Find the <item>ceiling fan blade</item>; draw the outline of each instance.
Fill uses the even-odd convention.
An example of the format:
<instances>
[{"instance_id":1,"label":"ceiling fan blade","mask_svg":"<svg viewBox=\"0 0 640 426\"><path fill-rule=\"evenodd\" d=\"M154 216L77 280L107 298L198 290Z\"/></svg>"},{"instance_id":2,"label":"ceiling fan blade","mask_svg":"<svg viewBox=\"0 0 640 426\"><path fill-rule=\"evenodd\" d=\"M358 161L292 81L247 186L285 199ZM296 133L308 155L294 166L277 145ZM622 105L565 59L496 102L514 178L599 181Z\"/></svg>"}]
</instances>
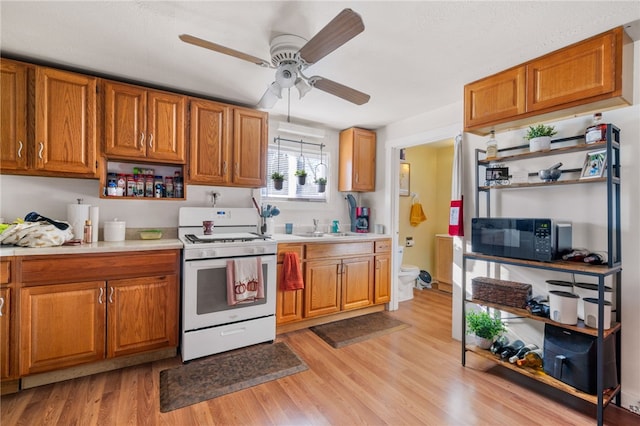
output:
<instances>
[{"instance_id":1,"label":"ceiling fan blade","mask_svg":"<svg viewBox=\"0 0 640 426\"><path fill-rule=\"evenodd\" d=\"M309 84L318 89L341 98L358 105L362 105L366 103L370 100L370 95L364 93L331 80L318 76L309 77Z\"/></svg>"},{"instance_id":2,"label":"ceiling fan blade","mask_svg":"<svg viewBox=\"0 0 640 426\"><path fill-rule=\"evenodd\" d=\"M270 67L270 63L265 60L239 51L190 35L186 34L179 35L179 37L182 41L188 43L234 57L250 62L263 67Z\"/></svg>"},{"instance_id":3,"label":"ceiling fan blade","mask_svg":"<svg viewBox=\"0 0 640 426\"><path fill-rule=\"evenodd\" d=\"M343 10L331 21L300 49L299 53L302 59L308 64L315 63L363 31L364 31L364 25L360 15L348 8Z\"/></svg>"}]
</instances>

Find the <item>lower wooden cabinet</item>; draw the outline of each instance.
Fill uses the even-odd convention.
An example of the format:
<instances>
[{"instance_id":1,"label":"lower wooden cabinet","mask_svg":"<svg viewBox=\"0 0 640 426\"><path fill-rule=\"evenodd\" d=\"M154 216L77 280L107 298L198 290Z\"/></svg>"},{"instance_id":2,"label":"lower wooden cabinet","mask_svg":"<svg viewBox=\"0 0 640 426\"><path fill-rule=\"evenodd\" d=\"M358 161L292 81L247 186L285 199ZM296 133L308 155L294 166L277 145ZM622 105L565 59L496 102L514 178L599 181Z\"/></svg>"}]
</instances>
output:
<instances>
[{"instance_id":1,"label":"lower wooden cabinet","mask_svg":"<svg viewBox=\"0 0 640 426\"><path fill-rule=\"evenodd\" d=\"M278 285L276 309L276 320L278 325L288 324L372 306L388 302L390 298L390 240L344 242L336 243L287 243L278 245ZM283 254L288 251L294 251L300 256L305 286L303 290L284 291L280 288Z\"/></svg>"},{"instance_id":2,"label":"lower wooden cabinet","mask_svg":"<svg viewBox=\"0 0 640 426\"><path fill-rule=\"evenodd\" d=\"M11 328L12 322L11 318L12 296L11 298L12 289L8 287L4 288L0 288L0 380L8 379L12 377L14 358L12 355L13 345L10 337L11 335Z\"/></svg>"},{"instance_id":3,"label":"lower wooden cabinet","mask_svg":"<svg viewBox=\"0 0 640 426\"><path fill-rule=\"evenodd\" d=\"M178 347L179 265L180 250L160 250L158 251L134 252L74 256L65 262L65 256L29 256L22 258L21 274L19 330L20 338L20 375L25 376L160 349ZM43 282L46 276L49 282Z\"/></svg>"}]
</instances>

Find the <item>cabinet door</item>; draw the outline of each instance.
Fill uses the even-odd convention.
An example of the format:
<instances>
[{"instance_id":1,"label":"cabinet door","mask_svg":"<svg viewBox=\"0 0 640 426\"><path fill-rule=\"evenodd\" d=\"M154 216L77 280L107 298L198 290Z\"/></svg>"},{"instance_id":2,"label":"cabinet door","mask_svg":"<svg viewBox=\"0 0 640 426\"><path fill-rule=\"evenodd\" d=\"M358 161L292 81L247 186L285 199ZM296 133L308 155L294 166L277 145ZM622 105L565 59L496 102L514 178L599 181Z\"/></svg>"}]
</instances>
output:
<instances>
[{"instance_id":1,"label":"cabinet door","mask_svg":"<svg viewBox=\"0 0 640 426\"><path fill-rule=\"evenodd\" d=\"M363 129L353 128L344 130L340 134L339 163L339 174L338 185L340 191L375 191L375 185L376 141L376 136L375 132Z\"/></svg>"},{"instance_id":2,"label":"cabinet door","mask_svg":"<svg viewBox=\"0 0 640 426\"><path fill-rule=\"evenodd\" d=\"M11 296L12 288L0 288L0 379L5 379L11 377L12 373L12 365L13 361L12 352L14 347L11 338Z\"/></svg>"},{"instance_id":3,"label":"cabinet door","mask_svg":"<svg viewBox=\"0 0 640 426\"><path fill-rule=\"evenodd\" d=\"M257 110L235 108L234 111L233 134L233 161L232 180L233 184L240 186L253 187L262 187L266 185L266 163L268 136L267 114Z\"/></svg>"},{"instance_id":4,"label":"cabinet door","mask_svg":"<svg viewBox=\"0 0 640 426\"><path fill-rule=\"evenodd\" d=\"M527 111L537 111L552 107L556 108L561 105L571 106L573 102L585 103L586 99L596 96L611 93L616 89L616 79L621 77L615 73L616 65L615 58L616 32L609 32L603 35L593 38L534 60L527 65L527 75L529 91L527 95Z\"/></svg>"},{"instance_id":5,"label":"cabinet door","mask_svg":"<svg viewBox=\"0 0 640 426\"><path fill-rule=\"evenodd\" d=\"M186 115L186 96L162 92L149 91L147 97L147 130L148 134L146 142L147 146L147 158L157 160L175 163L185 163L186 157L185 119Z\"/></svg>"},{"instance_id":6,"label":"cabinet door","mask_svg":"<svg viewBox=\"0 0 640 426\"><path fill-rule=\"evenodd\" d=\"M306 263L305 268L304 311L305 318L335 313L340 311L340 278L339 271L341 268L341 264L340 260L327 260L325 261L311 261Z\"/></svg>"},{"instance_id":7,"label":"cabinet door","mask_svg":"<svg viewBox=\"0 0 640 426\"><path fill-rule=\"evenodd\" d=\"M26 65L2 59L0 63L0 112L2 125L0 131L0 164L2 171L13 170L27 170L27 69Z\"/></svg>"},{"instance_id":8,"label":"cabinet door","mask_svg":"<svg viewBox=\"0 0 640 426\"><path fill-rule=\"evenodd\" d=\"M360 257L362 258L344 259L342 269L342 291L341 306L342 310L346 310L360 308L373 304L373 284L374 278L373 257Z\"/></svg>"},{"instance_id":9,"label":"cabinet door","mask_svg":"<svg viewBox=\"0 0 640 426\"><path fill-rule=\"evenodd\" d=\"M41 171L54 172L60 175L71 175L78 174L87 177L97 177L96 96L96 78L49 68L36 67L36 85L35 168Z\"/></svg>"},{"instance_id":10,"label":"cabinet door","mask_svg":"<svg viewBox=\"0 0 640 426\"><path fill-rule=\"evenodd\" d=\"M107 156L140 159L146 157L146 106L147 98L145 89L130 85L106 82L104 86L105 105L104 136L105 134L104 152Z\"/></svg>"},{"instance_id":11,"label":"cabinet door","mask_svg":"<svg viewBox=\"0 0 640 426\"><path fill-rule=\"evenodd\" d=\"M375 286L374 303L376 304L385 303L390 301L391 257L389 254L375 255Z\"/></svg>"},{"instance_id":12,"label":"cabinet door","mask_svg":"<svg viewBox=\"0 0 640 426\"><path fill-rule=\"evenodd\" d=\"M227 183L229 179L230 156L229 107L219 103L202 100L191 100L190 105L190 146L188 175L189 183L196 184L218 185Z\"/></svg>"},{"instance_id":13,"label":"cabinet door","mask_svg":"<svg viewBox=\"0 0 640 426\"><path fill-rule=\"evenodd\" d=\"M170 275L114 280L108 281L107 296L108 305L107 352L108 357L114 357L161 348L177 346L178 327L177 316L178 295L177 288L177 275Z\"/></svg>"},{"instance_id":14,"label":"cabinet door","mask_svg":"<svg viewBox=\"0 0 640 426\"><path fill-rule=\"evenodd\" d=\"M276 308L276 322L278 325L301 320L303 317L303 306L302 302L303 298L303 289L287 291L283 291L280 287L280 279L282 272L282 264L278 264L277 269L277 283L278 287L277 291Z\"/></svg>"},{"instance_id":15,"label":"cabinet door","mask_svg":"<svg viewBox=\"0 0 640 426\"><path fill-rule=\"evenodd\" d=\"M451 293L452 291L453 244L452 238L447 236L436 236L436 280L438 285L438 289Z\"/></svg>"},{"instance_id":16,"label":"cabinet door","mask_svg":"<svg viewBox=\"0 0 640 426\"><path fill-rule=\"evenodd\" d=\"M20 309L20 369L22 375L43 372L101 360L105 355L105 332L106 310L105 282L101 281L62 284L27 287L21 288Z\"/></svg>"},{"instance_id":17,"label":"cabinet door","mask_svg":"<svg viewBox=\"0 0 640 426\"><path fill-rule=\"evenodd\" d=\"M465 129L470 127L489 122L496 122L514 117L525 112L526 104L525 100L526 92L525 86L526 68L522 66L501 72L478 81L465 85L464 90Z\"/></svg>"}]
</instances>

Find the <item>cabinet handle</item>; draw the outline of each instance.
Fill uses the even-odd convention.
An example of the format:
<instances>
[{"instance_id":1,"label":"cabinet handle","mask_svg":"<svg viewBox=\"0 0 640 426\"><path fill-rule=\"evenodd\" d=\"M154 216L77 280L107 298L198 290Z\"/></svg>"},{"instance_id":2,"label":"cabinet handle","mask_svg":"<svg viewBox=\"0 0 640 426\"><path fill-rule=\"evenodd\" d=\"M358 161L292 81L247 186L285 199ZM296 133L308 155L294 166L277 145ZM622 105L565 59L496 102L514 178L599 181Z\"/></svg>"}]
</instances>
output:
<instances>
[{"instance_id":1,"label":"cabinet handle","mask_svg":"<svg viewBox=\"0 0 640 426\"><path fill-rule=\"evenodd\" d=\"M109 299L109 303L113 304L113 298L114 288L112 287L110 287Z\"/></svg>"},{"instance_id":2,"label":"cabinet handle","mask_svg":"<svg viewBox=\"0 0 640 426\"><path fill-rule=\"evenodd\" d=\"M227 164L226 160L224 161L223 162L223 174L226 175L227 173Z\"/></svg>"},{"instance_id":3,"label":"cabinet handle","mask_svg":"<svg viewBox=\"0 0 640 426\"><path fill-rule=\"evenodd\" d=\"M22 158L23 141L22 143L22 141L18 141L19 145L18 154L17 152L18 158Z\"/></svg>"},{"instance_id":4,"label":"cabinet handle","mask_svg":"<svg viewBox=\"0 0 640 426\"><path fill-rule=\"evenodd\" d=\"M140 146L141 148L144 147L144 142L145 136L144 132L141 132L140 141Z\"/></svg>"},{"instance_id":5,"label":"cabinet handle","mask_svg":"<svg viewBox=\"0 0 640 426\"><path fill-rule=\"evenodd\" d=\"M5 302L4 297L0 297L0 317L4 316L3 315L3 310Z\"/></svg>"},{"instance_id":6,"label":"cabinet handle","mask_svg":"<svg viewBox=\"0 0 640 426\"><path fill-rule=\"evenodd\" d=\"M358 183L359 183L359 175L356 171L355 178L355 182Z\"/></svg>"},{"instance_id":7,"label":"cabinet handle","mask_svg":"<svg viewBox=\"0 0 640 426\"><path fill-rule=\"evenodd\" d=\"M102 304L103 303L102 298L104 294L104 288L103 289L101 286L98 300L99 304Z\"/></svg>"},{"instance_id":8,"label":"cabinet handle","mask_svg":"<svg viewBox=\"0 0 640 426\"><path fill-rule=\"evenodd\" d=\"M153 148L153 135L151 132L149 135L150 140L149 138L149 148Z\"/></svg>"},{"instance_id":9,"label":"cabinet handle","mask_svg":"<svg viewBox=\"0 0 640 426\"><path fill-rule=\"evenodd\" d=\"M239 175L239 163L235 163L235 176L238 177Z\"/></svg>"},{"instance_id":10,"label":"cabinet handle","mask_svg":"<svg viewBox=\"0 0 640 426\"><path fill-rule=\"evenodd\" d=\"M43 159L42 153L43 155L44 143L42 142L40 142L40 148L38 154L39 159L43 160L41 159Z\"/></svg>"}]
</instances>

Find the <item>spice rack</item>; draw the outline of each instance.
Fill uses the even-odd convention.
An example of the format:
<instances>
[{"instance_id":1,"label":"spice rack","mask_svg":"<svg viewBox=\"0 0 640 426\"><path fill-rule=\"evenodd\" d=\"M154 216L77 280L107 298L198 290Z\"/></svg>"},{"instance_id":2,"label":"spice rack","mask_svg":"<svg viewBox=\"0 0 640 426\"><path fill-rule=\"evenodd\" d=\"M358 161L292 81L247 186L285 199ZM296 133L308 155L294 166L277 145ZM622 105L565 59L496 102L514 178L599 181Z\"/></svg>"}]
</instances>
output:
<instances>
[{"instance_id":1,"label":"spice rack","mask_svg":"<svg viewBox=\"0 0 640 426\"><path fill-rule=\"evenodd\" d=\"M101 178L101 191L100 198L109 199L148 200L172 200L177 201L186 199L186 189L184 183L184 171L182 165L145 164L139 163L116 162L108 161L105 174Z\"/></svg>"}]
</instances>

